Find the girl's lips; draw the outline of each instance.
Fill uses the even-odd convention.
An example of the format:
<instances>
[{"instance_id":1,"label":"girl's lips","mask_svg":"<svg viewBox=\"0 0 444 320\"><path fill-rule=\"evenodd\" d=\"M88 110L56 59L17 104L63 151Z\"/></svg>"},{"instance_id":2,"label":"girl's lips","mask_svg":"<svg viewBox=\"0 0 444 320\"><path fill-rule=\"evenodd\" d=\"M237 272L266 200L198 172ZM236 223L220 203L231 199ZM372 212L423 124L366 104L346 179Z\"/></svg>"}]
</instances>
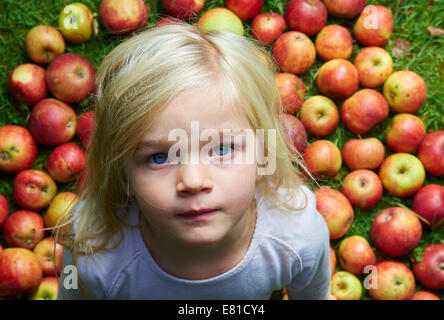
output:
<instances>
[{"instance_id":1,"label":"girl's lips","mask_svg":"<svg viewBox=\"0 0 444 320\"><path fill-rule=\"evenodd\" d=\"M208 218L218 212L217 208L213 210L203 210L196 212L192 211L176 215L180 218L189 221L199 221L204 220Z\"/></svg>"}]
</instances>

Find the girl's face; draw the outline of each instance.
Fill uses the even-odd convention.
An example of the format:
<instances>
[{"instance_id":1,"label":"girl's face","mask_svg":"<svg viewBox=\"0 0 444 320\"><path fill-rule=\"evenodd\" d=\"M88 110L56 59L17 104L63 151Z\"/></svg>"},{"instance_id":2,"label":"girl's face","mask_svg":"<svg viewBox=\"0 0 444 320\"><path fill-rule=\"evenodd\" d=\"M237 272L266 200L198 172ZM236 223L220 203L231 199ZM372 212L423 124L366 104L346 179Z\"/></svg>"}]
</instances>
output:
<instances>
[{"instance_id":1,"label":"girl's face","mask_svg":"<svg viewBox=\"0 0 444 320\"><path fill-rule=\"evenodd\" d=\"M200 89L191 89L181 94L165 107L141 142L127 168L132 194L135 198L141 214L145 217L150 233L154 236L188 245L207 244L215 244L240 235L248 228L246 216L255 214L253 203L257 169L256 158L252 161L248 160L247 153L251 151L252 144L245 143L247 139L224 139L223 131L243 133L247 131L253 132L246 116L239 110L222 106L217 91L204 92ZM200 135L206 130L213 133L220 131L219 139L204 138ZM189 211L211 210L205 214ZM174 155L180 156L181 161L175 161ZM175 138L168 140L169 134L174 134ZM179 150L179 144L184 148Z\"/></svg>"}]
</instances>

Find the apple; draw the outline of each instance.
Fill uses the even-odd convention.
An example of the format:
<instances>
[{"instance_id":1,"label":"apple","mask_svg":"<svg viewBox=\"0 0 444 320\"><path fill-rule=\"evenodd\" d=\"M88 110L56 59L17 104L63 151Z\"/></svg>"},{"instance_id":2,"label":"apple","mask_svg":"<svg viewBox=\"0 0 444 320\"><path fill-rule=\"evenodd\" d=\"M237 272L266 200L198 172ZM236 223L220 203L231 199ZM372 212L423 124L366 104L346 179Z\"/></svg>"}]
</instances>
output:
<instances>
[{"instance_id":1,"label":"apple","mask_svg":"<svg viewBox=\"0 0 444 320\"><path fill-rule=\"evenodd\" d=\"M117 35L124 35L142 29L147 25L149 12L145 1L141 0L104 0L100 2L99 11L99 19L104 28L110 32Z\"/></svg>"},{"instance_id":2,"label":"apple","mask_svg":"<svg viewBox=\"0 0 444 320\"><path fill-rule=\"evenodd\" d=\"M438 130L429 133L425 136L420 145L417 151L417 156L420 160L429 174L436 176L444 176L444 130Z\"/></svg>"},{"instance_id":3,"label":"apple","mask_svg":"<svg viewBox=\"0 0 444 320\"><path fill-rule=\"evenodd\" d=\"M234 13L242 20L249 20L253 18L258 14L259 14L263 6L264 0L225 0L225 6Z\"/></svg>"},{"instance_id":4,"label":"apple","mask_svg":"<svg viewBox=\"0 0 444 320\"><path fill-rule=\"evenodd\" d=\"M33 249L34 254L36 255L39 260L44 276L60 276L61 272L62 262L63 246L60 244L55 242L55 238L51 236L46 237L38 242Z\"/></svg>"},{"instance_id":5,"label":"apple","mask_svg":"<svg viewBox=\"0 0 444 320\"><path fill-rule=\"evenodd\" d=\"M425 180L425 170L420 160L413 155L406 153L395 153L384 159L384 160L379 169L379 176L386 191L392 195L402 198L408 197L412 195L421 188Z\"/></svg>"},{"instance_id":6,"label":"apple","mask_svg":"<svg viewBox=\"0 0 444 320\"><path fill-rule=\"evenodd\" d=\"M327 136L335 130L339 122L339 112L334 102L328 98L320 95L316 95L311 97L304 101L300 110L299 118L304 125L308 132L310 134L316 137L323 137Z\"/></svg>"},{"instance_id":7,"label":"apple","mask_svg":"<svg viewBox=\"0 0 444 320\"><path fill-rule=\"evenodd\" d=\"M191 19L198 15L202 10L205 4L205 0L162 0L161 3L162 7L172 16L180 19L187 20Z\"/></svg>"},{"instance_id":8,"label":"apple","mask_svg":"<svg viewBox=\"0 0 444 320\"><path fill-rule=\"evenodd\" d=\"M326 61L334 59L348 59L351 55L353 46L351 33L344 27L336 24L331 24L333 25L328 25L321 29L317 35L315 41L315 46L317 54L322 61Z\"/></svg>"},{"instance_id":9,"label":"apple","mask_svg":"<svg viewBox=\"0 0 444 320\"><path fill-rule=\"evenodd\" d=\"M225 8L220 7L216 7L208 10L203 13L200 17L197 22L198 27L201 32L220 31L228 31L236 34L242 36L244 35L244 28L241 20L231 11Z\"/></svg>"},{"instance_id":10,"label":"apple","mask_svg":"<svg viewBox=\"0 0 444 320\"><path fill-rule=\"evenodd\" d=\"M383 193L383 187L380 179L376 173L368 169L360 169L349 172L342 181L342 192L347 198L353 206L362 209L369 209L374 207L379 201Z\"/></svg>"},{"instance_id":11,"label":"apple","mask_svg":"<svg viewBox=\"0 0 444 320\"><path fill-rule=\"evenodd\" d=\"M354 61L354 65L358 71L360 86L368 88L376 88L382 85L393 72L393 60L390 54L383 48L376 46L369 46L371 47L366 47L360 50L357 54Z\"/></svg>"},{"instance_id":12,"label":"apple","mask_svg":"<svg viewBox=\"0 0 444 320\"><path fill-rule=\"evenodd\" d=\"M270 11L261 13L255 16L251 23L251 31L252 37L260 42L265 45L270 45L281 35L282 35L286 27L286 23L284 18L279 14L275 12Z\"/></svg>"},{"instance_id":13,"label":"apple","mask_svg":"<svg viewBox=\"0 0 444 320\"><path fill-rule=\"evenodd\" d=\"M376 262L376 258L373 250L367 240L363 237L358 235L350 236L342 240L338 249L338 256L339 262L342 268L347 271L356 275L360 275L364 273L365 266L374 265Z\"/></svg>"},{"instance_id":14,"label":"apple","mask_svg":"<svg viewBox=\"0 0 444 320\"><path fill-rule=\"evenodd\" d=\"M67 183L72 182L77 179L82 172L85 168L86 164L86 158L85 153L77 144L71 143L65 143L55 148L49 155L47 159L47 168L50 175L56 182L61 183Z\"/></svg>"},{"instance_id":15,"label":"apple","mask_svg":"<svg viewBox=\"0 0 444 320\"><path fill-rule=\"evenodd\" d=\"M9 247L22 247L28 249L33 249L38 242L45 237L44 224L42 216L35 212L27 210L19 210L14 212L6 219L3 232L5 241Z\"/></svg>"},{"instance_id":16,"label":"apple","mask_svg":"<svg viewBox=\"0 0 444 320\"><path fill-rule=\"evenodd\" d=\"M49 65L46 71L46 81L48 89L56 98L68 103L76 103L81 101L86 98L93 89L95 78L95 72L93 67L89 61L81 55L74 53L65 53L56 57Z\"/></svg>"},{"instance_id":17,"label":"apple","mask_svg":"<svg viewBox=\"0 0 444 320\"><path fill-rule=\"evenodd\" d=\"M412 297L411 300L441 300L437 295L431 292L422 290L421 291L417 291Z\"/></svg>"},{"instance_id":18,"label":"apple","mask_svg":"<svg viewBox=\"0 0 444 320\"><path fill-rule=\"evenodd\" d=\"M400 262L391 260L385 260L376 264L376 271L377 277L375 277L376 285L368 289L368 292L371 297L376 300L409 300L413 296L415 288L415 279L411 270L404 264Z\"/></svg>"},{"instance_id":19,"label":"apple","mask_svg":"<svg viewBox=\"0 0 444 320\"><path fill-rule=\"evenodd\" d=\"M0 227L1 229L5 221L8 217L9 213L9 206L8 201L4 195L0 193Z\"/></svg>"},{"instance_id":20,"label":"apple","mask_svg":"<svg viewBox=\"0 0 444 320\"><path fill-rule=\"evenodd\" d=\"M342 163L342 158L341 153L337 146L333 142L324 139L320 139L315 141L311 143L306 147L304 151L303 156L306 166L308 170L315 179L328 179L334 177L339 171L341 167Z\"/></svg>"},{"instance_id":21,"label":"apple","mask_svg":"<svg viewBox=\"0 0 444 320\"><path fill-rule=\"evenodd\" d=\"M303 81L297 76L293 74L289 73L276 73L274 77L280 96L281 100L281 104L285 113L292 114L296 113L301 107L305 97L305 87Z\"/></svg>"},{"instance_id":22,"label":"apple","mask_svg":"<svg viewBox=\"0 0 444 320\"><path fill-rule=\"evenodd\" d=\"M437 244L430 244L424 247L424 253L421 255L423 260L419 261L414 258L413 265L413 271L417 280L424 286L430 289L437 290L444 290L444 244Z\"/></svg>"},{"instance_id":23,"label":"apple","mask_svg":"<svg viewBox=\"0 0 444 320\"><path fill-rule=\"evenodd\" d=\"M29 123L29 130L32 135L41 145L52 146L60 145L69 141L73 138L76 132L77 120L77 116L74 110L67 104L59 100L52 98L42 99L38 104L36 104L31 113Z\"/></svg>"},{"instance_id":24,"label":"apple","mask_svg":"<svg viewBox=\"0 0 444 320\"><path fill-rule=\"evenodd\" d=\"M272 51L273 56L277 64L282 72L297 74L302 74L310 68L314 62L316 57L316 52L315 47L311 39L309 38L303 33L296 31L288 31L280 35L273 44Z\"/></svg>"},{"instance_id":25,"label":"apple","mask_svg":"<svg viewBox=\"0 0 444 320\"><path fill-rule=\"evenodd\" d=\"M386 44L390 38L394 27L394 22L391 10L387 7L379 5L369 5L364 8L355 23L353 29L353 33L357 41L364 46L381 46Z\"/></svg>"},{"instance_id":26,"label":"apple","mask_svg":"<svg viewBox=\"0 0 444 320\"><path fill-rule=\"evenodd\" d=\"M48 64L57 56L64 53L66 47L64 39L62 35L58 30L51 26L45 25L37 25L30 30L26 35L25 40L25 49L30 59L39 64Z\"/></svg>"},{"instance_id":27,"label":"apple","mask_svg":"<svg viewBox=\"0 0 444 320\"><path fill-rule=\"evenodd\" d=\"M420 118L414 115L406 113L401 113L394 116L386 130L385 135L385 143L395 152L415 153L426 134L426 127Z\"/></svg>"},{"instance_id":28,"label":"apple","mask_svg":"<svg viewBox=\"0 0 444 320\"><path fill-rule=\"evenodd\" d=\"M42 170L36 169L28 169L20 172L15 176L13 196L16 203L22 208L37 211L41 210L47 207L57 191L57 186L56 184L49 174Z\"/></svg>"},{"instance_id":29,"label":"apple","mask_svg":"<svg viewBox=\"0 0 444 320\"><path fill-rule=\"evenodd\" d=\"M383 210L377 214L372 223L370 231L370 236L373 243L379 251L391 257L400 257L409 254L418 245L422 235L422 227L420 221L412 211L402 207L390 207Z\"/></svg>"},{"instance_id":30,"label":"apple","mask_svg":"<svg viewBox=\"0 0 444 320\"><path fill-rule=\"evenodd\" d=\"M388 117L390 110L387 102L382 94L373 89L364 88L358 91L344 101L341 107L341 117L346 127L352 132L356 134L367 134L377 125L383 122Z\"/></svg>"},{"instance_id":31,"label":"apple","mask_svg":"<svg viewBox=\"0 0 444 320\"><path fill-rule=\"evenodd\" d=\"M318 211L324 218L328 227L330 236L330 240L335 240L341 238L346 234L353 222L354 218L354 212L352 206L346 197L339 191L328 186L324 186L314 191L316 199L316 207Z\"/></svg>"},{"instance_id":32,"label":"apple","mask_svg":"<svg viewBox=\"0 0 444 320\"><path fill-rule=\"evenodd\" d=\"M45 80L45 69L38 65L30 63L17 65L10 73L8 79L8 88L12 96L18 101L29 107L31 107L48 95L47 86Z\"/></svg>"},{"instance_id":33,"label":"apple","mask_svg":"<svg viewBox=\"0 0 444 320\"><path fill-rule=\"evenodd\" d=\"M327 10L323 3L319 0L290 0L286 7L284 15L285 19L290 30L298 31L303 33L308 36L312 36L318 33L325 25L327 21Z\"/></svg>"},{"instance_id":34,"label":"apple","mask_svg":"<svg viewBox=\"0 0 444 320\"><path fill-rule=\"evenodd\" d=\"M28 294L27 299L30 300L57 300L58 290L59 282L58 284L58 279L55 277L43 277L38 287L33 291Z\"/></svg>"},{"instance_id":35,"label":"apple","mask_svg":"<svg viewBox=\"0 0 444 320\"><path fill-rule=\"evenodd\" d=\"M353 170L358 169L376 169L380 166L383 161L385 157L385 148L382 142L378 139L374 137L369 137L371 138L354 139L347 140L342 149L342 155L344 162L347 166L349 168Z\"/></svg>"},{"instance_id":36,"label":"apple","mask_svg":"<svg viewBox=\"0 0 444 320\"><path fill-rule=\"evenodd\" d=\"M52 234L55 235L67 229L65 224L69 222L70 216L70 212L75 206L79 199L78 195L74 193L70 192L61 192L55 196L48 208L43 218L46 227L51 229Z\"/></svg>"},{"instance_id":37,"label":"apple","mask_svg":"<svg viewBox=\"0 0 444 320\"><path fill-rule=\"evenodd\" d=\"M16 173L26 169L30 168L37 157L38 153L37 144L29 131L25 128L17 125L10 124L0 127L0 171L8 173Z\"/></svg>"},{"instance_id":38,"label":"apple","mask_svg":"<svg viewBox=\"0 0 444 320\"><path fill-rule=\"evenodd\" d=\"M182 25L184 22L182 20L169 16L167 17L162 17L156 22L155 27L159 27L169 25Z\"/></svg>"},{"instance_id":39,"label":"apple","mask_svg":"<svg viewBox=\"0 0 444 320\"><path fill-rule=\"evenodd\" d=\"M353 274L349 272L345 271L339 271L334 273L331 279L331 294L338 300L360 300L362 295L362 285L359 279Z\"/></svg>"},{"instance_id":40,"label":"apple","mask_svg":"<svg viewBox=\"0 0 444 320\"><path fill-rule=\"evenodd\" d=\"M82 113L78 118L76 130L77 135L80 141L84 147L86 147L90 140L92 136L94 129L94 121L95 111L88 111L83 113Z\"/></svg>"},{"instance_id":41,"label":"apple","mask_svg":"<svg viewBox=\"0 0 444 320\"><path fill-rule=\"evenodd\" d=\"M412 210L426 220L429 227L433 227L438 225L443 226L444 218L444 187L440 185L436 184L429 184L420 188L415 194L413 198L412 206Z\"/></svg>"},{"instance_id":42,"label":"apple","mask_svg":"<svg viewBox=\"0 0 444 320\"><path fill-rule=\"evenodd\" d=\"M335 271L336 267L336 262L337 260L336 255L334 250L331 246L330 244L330 258L331 274L333 275Z\"/></svg>"},{"instance_id":43,"label":"apple","mask_svg":"<svg viewBox=\"0 0 444 320\"><path fill-rule=\"evenodd\" d=\"M76 2L65 6L60 13L58 20L59 28L63 36L67 41L72 43L77 44L84 42L92 38L95 34L95 25L93 14L89 8L83 3Z\"/></svg>"},{"instance_id":44,"label":"apple","mask_svg":"<svg viewBox=\"0 0 444 320\"><path fill-rule=\"evenodd\" d=\"M307 142L307 135L305 127L299 119L293 115L284 113L280 114L280 118L285 128L287 134L289 138L293 145L300 154L304 152Z\"/></svg>"},{"instance_id":45,"label":"apple","mask_svg":"<svg viewBox=\"0 0 444 320\"><path fill-rule=\"evenodd\" d=\"M350 18L348 19L354 18L360 14L366 5L367 0L323 0L323 2L326 7L329 14L333 16L345 18Z\"/></svg>"},{"instance_id":46,"label":"apple","mask_svg":"<svg viewBox=\"0 0 444 320\"><path fill-rule=\"evenodd\" d=\"M34 253L28 249L22 248L5 248L0 254L0 296L14 296L25 293L31 292L37 288L42 278L42 271L38 260Z\"/></svg>"},{"instance_id":47,"label":"apple","mask_svg":"<svg viewBox=\"0 0 444 320\"><path fill-rule=\"evenodd\" d=\"M326 62L319 68L316 80L316 85L323 94L331 98L341 100L345 99L355 93L359 85L359 79L357 70L350 61L343 59L333 59Z\"/></svg>"},{"instance_id":48,"label":"apple","mask_svg":"<svg viewBox=\"0 0 444 320\"><path fill-rule=\"evenodd\" d=\"M383 87L383 93L388 102L391 109L396 112L410 113L414 113L418 111L426 100L427 92L426 84L422 77L410 70L402 70L392 73L386 80Z\"/></svg>"},{"instance_id":49,"label":"apple","mask_svg":"<svg viewBox=\"0 0 444 320\"><path fill-rule=\"evenodd\" d=\"M80 177L81 178L77 181L76 185L77 183L77 193L81 194L83 184L86 178L86 170L87 172L86 168L84 172Z\"/></svg>"}]
</instances>

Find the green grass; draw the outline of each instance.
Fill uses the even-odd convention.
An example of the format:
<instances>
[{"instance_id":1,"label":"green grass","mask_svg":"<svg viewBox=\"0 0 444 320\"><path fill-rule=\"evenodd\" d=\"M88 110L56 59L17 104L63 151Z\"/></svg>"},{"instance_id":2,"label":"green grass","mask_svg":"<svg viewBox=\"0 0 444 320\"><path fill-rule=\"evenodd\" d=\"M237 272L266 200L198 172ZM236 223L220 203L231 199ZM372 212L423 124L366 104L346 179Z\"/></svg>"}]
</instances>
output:
<instances>
[{"instance_id":1,"label":"green grass","mask_svg":"<svg viewBox=\"0 0 444 320\"><path fill-rule=\"evenodd\" d=\"M428 91L426 103L417 113L423 120L429 132L444 128L444 72L443 68L444 56L444 35L434 37L428 32L427 26L444 29L444 2L437 0L412 0L408 1L370 0L368 4L380 4L390 7L394 15L395 23L394 31L390 40L385 47L390 53L395 48L397 39L408 41L410 48L394 58L394 70L411 70L422 76L427 84ZM7 88L7 78L12 69L19 64L31 62L25 52L24 39L28 30L39 24L45 24L57 27L58 15L64 6L75 1L52 1L48 0L34 1L0 0L0 43L2 50L0 57L0 125L15 124L27 127L31 109L13 99ZM113 36L100 27L100 31L95 39L77 45L67 44L66 52L73 52L83 55L97 68L105 55L121 41L122 37ZM406 199L396 198L385 193L376 207L369 210L355 210L355 219L346 236L359 235L369 239L369 231L372 220L381 210L391 206L401 205L411 208L412 197ZM411 255L398 259L410 266L412 257L419 254L426 244L444 242L444 229L438 230L425 229L421 242ZM15 204L12 196L14 175L0 173L0 192L8 198L11 212L19 209ZM300 76L307 87L307 97L320 93L315 84L315 76L322 63L318 60L307 72ZM336 130L327 138L341 148L348 139L358 137L345 128L341 121ZM149 0L149 25L153 25L160 16L166 15L157 0ZM265 0L263 11L272 10L283 15L288 0ZM46 169L46 158L53 149L39 145L39 156L31 168ZM336 178L325 181L320 181L320 185L329 185L337 189L341 189L341 181L349 171L344 165ZM363 137L375 136L384 142L384 130L394 114L392 112L387 120ZM340 24L351 30L356 19L349 20L329 17L327 24ZM91 100L87 99L72 106L78 114L91 109ZM224 6L224 0L207 0L204 11L210 8ZM82 0L94 13L98 13L99 0ZM444 184L444 179L428 175L425 184ZM73 184L59 184L59 191L75 191ZM353 61L360 47L355 41L351 61ZM338 248L341 239L330 242L334 249ZM247 36L251 36L248 23L244 23ZM370 299L366 291L362 299ZM417 290L422 289L421 285L417 283ZM76 137L73 142L80 144ZM391 151L386 148L388 156ZM440 292L441 297L444 298L444 293ZM310 142L316 139L309 137ZM339 109L340 102L336 101Z\"/></svg>"}]
</instances>

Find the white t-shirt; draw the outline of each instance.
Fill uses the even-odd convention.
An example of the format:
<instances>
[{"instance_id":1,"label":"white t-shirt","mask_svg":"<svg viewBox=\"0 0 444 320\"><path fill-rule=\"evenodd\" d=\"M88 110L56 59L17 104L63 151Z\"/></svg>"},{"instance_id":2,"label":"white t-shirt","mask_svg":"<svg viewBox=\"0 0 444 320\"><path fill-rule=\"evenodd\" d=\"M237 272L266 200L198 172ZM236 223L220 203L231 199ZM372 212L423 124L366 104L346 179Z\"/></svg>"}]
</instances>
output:
<instances>
[{"instance_id":1,"label":"white t-shirt","mask_svg":"<svg viewBox=\"0 0 444 320\"><path fill-rule=\"evenodd\" d=\"M306 203L305 209L301 211L289 211L285 209L267 208L268 199L257 204L257 217L254 235L246 254L240 262L230 270L218 276L203 280L186 280L175 277L162 270L154 261L144 243L139 228L124 228L124 237L120 245L112 251L97 254L93 256L79 256L77 270L81 285L91 299L197 299L208 300L225 299L229 300L242 299L269 299L273 291L286 287L289 296L295 299L328 299L330 292L331 269L330 265L329 232L324 218L317 212L315 195L307 188L302 186L297 193L296 200L292 203L293 207L299 207ZM80 290L75 289L75 280L71 272L72 268L64 268L60 280L58 299L85 299ZM135 224L138 220L138 207L133 203L128 218L130 223ZM65 248L63 254L64 266L70 265L72 260L71 252ZM281 200L286 195L280 190Z\"/></svg>"}]
</instances>

